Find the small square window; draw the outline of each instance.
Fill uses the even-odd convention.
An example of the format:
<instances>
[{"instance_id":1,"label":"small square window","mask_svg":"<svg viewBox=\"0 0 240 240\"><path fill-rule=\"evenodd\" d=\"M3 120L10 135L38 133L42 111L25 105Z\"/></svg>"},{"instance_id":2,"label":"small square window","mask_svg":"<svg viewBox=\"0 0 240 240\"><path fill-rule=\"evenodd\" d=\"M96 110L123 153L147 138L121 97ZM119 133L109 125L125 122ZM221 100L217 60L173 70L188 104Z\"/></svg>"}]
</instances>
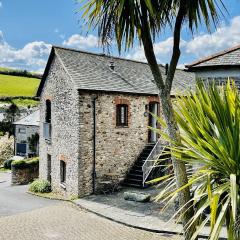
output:
<instances>
[{"instance_id":1,"label":"small square window","mask_svg":"<svg viewBox=\"0 0 240 240\"><path fill-rule=\"evenodd\" d=\"M26 134L26 128L19 128L19 131L18 132L22 134Z\"/></svg>"},{"instance_id":2,"label":"small square window","mask_svg":"<svg viewBox=\"0 0 240 240\"><path fill-rule=\"evenodd\" d=\"M128 105L124 104L119 104L118 106L117 104L116 111L116 126L119 126L123 127L128 126Z\"/></svg>"},{"instance_id":3,"label":"small square window","mask_svg":"<svg viewBox=\"0 0 240 240\"><path fill-rule=\"evenodd\" d=\"M62 184L66 183L66 163L65 162L61 160L60 163L60 180Z\"/></svg>"}]
</instances>

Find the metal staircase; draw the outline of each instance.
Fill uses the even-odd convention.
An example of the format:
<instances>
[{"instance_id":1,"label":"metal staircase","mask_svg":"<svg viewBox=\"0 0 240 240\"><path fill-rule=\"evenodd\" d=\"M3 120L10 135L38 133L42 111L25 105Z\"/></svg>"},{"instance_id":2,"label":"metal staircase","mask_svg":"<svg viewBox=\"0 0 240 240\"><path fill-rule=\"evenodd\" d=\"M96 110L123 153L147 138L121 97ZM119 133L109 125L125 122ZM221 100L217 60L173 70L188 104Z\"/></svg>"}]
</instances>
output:
<instances>
[{"instance_id":1,"label":"metal staircase","mask_svg":"<svg viewBox=\"0 0 240 240\"><path fill-rule=\"evenodd\" d=\"M144 188L147 187L146 181L147 181L152 171L155 167L157 162L156 160L158 160L166 147L166 144L161 140L163 139L159 139L157 143L151 143L147 144L132 167L128 173L123 183L124 186L140 188Z\"/></svg>"}]
</instances>

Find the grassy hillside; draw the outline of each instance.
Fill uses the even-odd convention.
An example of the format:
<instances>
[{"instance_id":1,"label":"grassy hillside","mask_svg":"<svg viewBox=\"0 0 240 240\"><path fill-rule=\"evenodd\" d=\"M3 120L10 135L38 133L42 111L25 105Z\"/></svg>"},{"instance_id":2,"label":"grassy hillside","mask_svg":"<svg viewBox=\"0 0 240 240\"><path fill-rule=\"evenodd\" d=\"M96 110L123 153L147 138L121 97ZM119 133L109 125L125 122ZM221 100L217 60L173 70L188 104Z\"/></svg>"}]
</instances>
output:
<instances>
[{"instance_id":1,"label":"grassy hillside","mask_svg":"<svg viewBox=\"0 0 240 240\"><path fill-rule=\"evenodd\" d=\"M7 96L35 96L37 89L40 83L40 80L36 78L23 77L17 76L6 75L0 74L0 97Z\"/></svg>"}]
</instances>

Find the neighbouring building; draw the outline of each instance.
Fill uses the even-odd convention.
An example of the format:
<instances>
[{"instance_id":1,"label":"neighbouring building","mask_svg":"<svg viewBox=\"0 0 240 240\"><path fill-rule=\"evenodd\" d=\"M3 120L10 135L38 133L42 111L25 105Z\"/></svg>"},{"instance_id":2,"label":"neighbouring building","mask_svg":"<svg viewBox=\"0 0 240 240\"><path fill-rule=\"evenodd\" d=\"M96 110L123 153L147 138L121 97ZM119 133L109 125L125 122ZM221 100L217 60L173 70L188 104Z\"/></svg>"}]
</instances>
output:
<instances>
[{"instance_id":1,"label":"neighbouring building","mask_svg":"<svg viewBox=\"0 0 240 240\"><path fill-rule=\"evenodd\" d=\"M39 132L40 114L39 110L36 111L23 118L18 121L14 122L15 131L14 138L14 147L15 155L18 156L31 157L38 156L39 154Z\"/></svg>"},{"instance_id":2,"label":"neighbouring building","mask_svg":"<svg viewBox=\"0 0 240 240\"><path fill-rule=\"evenodd\" d=\"M186 65L187 70L196 74L196 78L199 79L208 80L210 81L214 79L215 80L220 82L225 82L227 78L234 80L238 85L240 82L240 45L204 58L192 63L188 65Z\"/></svg>"},{"instance_id":3,"label":"neighbouring building","mask_svg":"<svg viewBox=\"0 0 240 240\"><path fill-rule=\"evenodd\" d=\"M47 179L51 182L53 191L68 195L83 196L90 194L100 189L107 178L115 178L117 183L125 179L125 184L132 186L143 186L143 175L148 176L143 171L143 166L150 153L159 141L156 132L149 130L147 126L158 127L156 121L148 112L152 112L159 115L161 111L158 94L149 66L145 63L99 54L91 53L53 46L37 95L40 99L40 178ZM181 94L195 84L194 74L177 69L174 81L172 95ZM160 65L160 69L165 79L166 69Z\"/></svg>"}]
</instances>

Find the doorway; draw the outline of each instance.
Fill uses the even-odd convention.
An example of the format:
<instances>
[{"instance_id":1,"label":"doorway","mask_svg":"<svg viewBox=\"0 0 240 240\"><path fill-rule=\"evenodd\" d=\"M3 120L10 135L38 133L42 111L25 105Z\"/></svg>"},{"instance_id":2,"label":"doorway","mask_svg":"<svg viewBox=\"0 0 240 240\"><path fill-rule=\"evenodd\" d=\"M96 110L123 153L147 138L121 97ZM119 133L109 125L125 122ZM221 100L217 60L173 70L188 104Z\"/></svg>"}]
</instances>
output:
<instances>
[{"instance_id":1,"label":"doorway","mask_svg":"<svg viewBox=\"0 0 240 240\"><path fill-rule=\"evenodd\" d=\"M155 102L151 102L150 104L149 102L149 112L155 115L158 115L159 117L159 103ZM158 136L158 134L154 131L150 129L149 128L148 141L152 143L157 142ZM156 118L154 118L150 113L149 116L149 126L156 129L158 125Z\"/></svg>"}]
</instances>

